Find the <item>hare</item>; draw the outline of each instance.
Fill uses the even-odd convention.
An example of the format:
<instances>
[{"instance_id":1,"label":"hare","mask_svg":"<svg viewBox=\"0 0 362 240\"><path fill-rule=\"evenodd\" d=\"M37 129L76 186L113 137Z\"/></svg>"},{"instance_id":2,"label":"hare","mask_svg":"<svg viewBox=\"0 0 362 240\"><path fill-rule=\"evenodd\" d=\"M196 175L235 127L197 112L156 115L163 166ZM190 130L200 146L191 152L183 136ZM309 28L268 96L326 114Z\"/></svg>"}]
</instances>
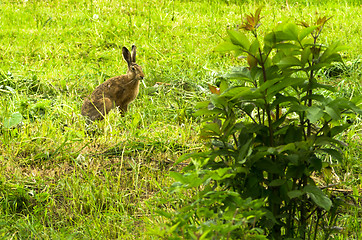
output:
<instances>
[{"instance_id":1,"label":"hare","mask_svg":"<svg viewBox=\"0 0 362 240\"><path fill-rule=\"evenodd\" d=\"M85 98L81 110L81 114L88 117L91 121L98 120L102 120L106 114L108 114L110 110L116 107L119 107L123 115L127 110L129 104L137 97L139 90L140 80L144 79L144 74L140 66L136 64L136 47L134 44L132 47L132 53L125 47L122 48L123 56L128 65L127 74L111 78L99 85L93 92L89 98Z\"/></svg>"}]
</instances>

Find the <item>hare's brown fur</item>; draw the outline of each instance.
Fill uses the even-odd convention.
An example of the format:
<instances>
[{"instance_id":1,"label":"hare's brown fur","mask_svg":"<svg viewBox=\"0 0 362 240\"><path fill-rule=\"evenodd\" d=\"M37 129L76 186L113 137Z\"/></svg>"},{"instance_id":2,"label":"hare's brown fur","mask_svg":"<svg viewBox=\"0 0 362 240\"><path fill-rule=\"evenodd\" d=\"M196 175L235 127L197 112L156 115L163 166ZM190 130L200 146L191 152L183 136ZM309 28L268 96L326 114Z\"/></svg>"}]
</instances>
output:
<instances>
[{"instance_id":1,"label":"hare's brown fur","mask_svg":"<svg viewBox=\"0 0 362 240\"><path fill-rule=\"evenodd\" d=\"M103 119L105 115L109 113L109 111L115 107L119 107L122 113L126 112L130 103L138 96L140 80L144 78L144 74L140 66L135 63L136 58L136 47L132 45L132 55L127 48L123 47L123 58L127 61L128 67L127 74L125 75L114 77L106 81L98 86L93 92L90 97L90 99L86 98L83 103L81 111L81 115L89 117L91 121Z\"/></svg>"}]
</instances>

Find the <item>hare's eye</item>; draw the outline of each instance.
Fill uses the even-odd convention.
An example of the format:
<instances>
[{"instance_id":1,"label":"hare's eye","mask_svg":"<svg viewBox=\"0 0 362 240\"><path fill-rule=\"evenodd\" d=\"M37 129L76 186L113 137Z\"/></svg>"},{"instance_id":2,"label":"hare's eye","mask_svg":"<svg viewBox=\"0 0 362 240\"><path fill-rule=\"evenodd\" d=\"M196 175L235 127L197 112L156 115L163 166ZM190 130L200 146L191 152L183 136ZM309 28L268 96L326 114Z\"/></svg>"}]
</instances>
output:
<instances>
[{"instance_id":1,"label":"hare's eye","mask_svg":"<svg viewBox=\"0 0 362 240\"><path fill-rule=\"evenodd\" d=\"M136 70L134 66L131 67L132 71L135 71Z\"/></svg>"}]
</instances>

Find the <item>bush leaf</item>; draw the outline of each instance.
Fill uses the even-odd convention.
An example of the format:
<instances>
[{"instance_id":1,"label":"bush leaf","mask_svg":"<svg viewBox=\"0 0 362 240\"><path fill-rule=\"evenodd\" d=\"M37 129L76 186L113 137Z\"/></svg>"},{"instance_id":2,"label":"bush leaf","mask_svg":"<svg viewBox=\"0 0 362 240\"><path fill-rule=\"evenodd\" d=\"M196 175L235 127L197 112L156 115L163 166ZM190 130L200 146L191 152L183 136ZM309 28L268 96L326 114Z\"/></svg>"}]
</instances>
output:
<instances>
[{"instance_id":1,"label":"bush leaf","mask_svg":"<svg viewBox=\"0 0 362 240\"><path fill-rule=\"evenodd\" d=\"M310 185L303 187L303 191L307 193L311 198L314 203L320 207L328 211L329 211L332 205L332 201L325 195L321 189L315 186Z\"/></svg>"}]
</instances>

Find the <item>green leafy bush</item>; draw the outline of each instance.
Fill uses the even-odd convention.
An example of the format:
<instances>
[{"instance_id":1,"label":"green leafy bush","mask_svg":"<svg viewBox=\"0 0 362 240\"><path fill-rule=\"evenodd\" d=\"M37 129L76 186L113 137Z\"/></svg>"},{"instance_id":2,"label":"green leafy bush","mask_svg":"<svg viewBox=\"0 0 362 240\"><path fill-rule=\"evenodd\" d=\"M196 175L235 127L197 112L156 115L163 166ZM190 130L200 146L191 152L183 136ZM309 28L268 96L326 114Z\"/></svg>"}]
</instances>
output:
<instances>
[{"instance_id":1,"label":"green leafy bush","mask_svg":"<svg viewBox=\"0 0 362 240\"><path fill-rule=\"evenodd\" d=\"M263 230L255 226L256 222L265 214L262 210L263 201L258 199L252 200L251 198L243 199L240 194L232 190L215 188L214 184L216 184L215 180L219 180L230 177L225 169L216 169L214 170L202 170L202 173L197 171L183 175L172 171L171 175L178 181L172 186L173 190L172 192L177 197L170 202L175 202L179 201L180 194L185 194L184 190L191 188L202 189L196 193L190 202L181 203L177 212L168 212L161 210L157 211L170 220L162 231L157 231L153 233L165 239L220 239L239 239L241 235L243 239L266 239L263 235ZM170 201L169 197L165 203Z\"/></svg>"},{"instance_id":2,"label":"green leafy bush","mask_svg":"<svg viewBox=\"0 0 362 240\"><path fill-rule=\"evenodd\" d=\"M299 25L292 23L281 23L275 29L260 36L258 30L261 18L259 7L254 14L248 15L240 28L251 34L253 41L239 29L235 30L229 29L225 41L216 47L216 51L225 52L234 51L237 56L246 55L247 67L236 67L227 77L232 80L231 87L225 79L221 81L219 88L209 86L212 93L209 101L198 103L196 114L204 120L201 132L201 137L209 140L205 151L184 156L179 161L191 160L184 174L172 174L176 181L173 187L174 191L196 190L194 197L179 207L169 218L175 217L166 228L172 236L181 236L185 239L200 239L211 236L216 239L245 239L249 234L265 232L269 239L317 237L321 233L327 239L335 222L339 203L331 198L326 190L317 185L312 176L329 168L332 162L326 160L338 161L342 159L342 148L346 145L336 137L351 125L345 120L345 116L351 118L362 111L357 107L359 99L348 100L343 98L334 97L335 87L319 83L315 74L333 63L342 61L339 51L345 49L335 42L328 46L318 42L325 23L330 19L325 17L320 18L312 25L301 21ZM265 202L262 213L256 203L260 203L260 198ZM247 208L254 209L248 216ZM251 199L255 199L254 205L250 205Z\"/></svg>"}]
</instances>

